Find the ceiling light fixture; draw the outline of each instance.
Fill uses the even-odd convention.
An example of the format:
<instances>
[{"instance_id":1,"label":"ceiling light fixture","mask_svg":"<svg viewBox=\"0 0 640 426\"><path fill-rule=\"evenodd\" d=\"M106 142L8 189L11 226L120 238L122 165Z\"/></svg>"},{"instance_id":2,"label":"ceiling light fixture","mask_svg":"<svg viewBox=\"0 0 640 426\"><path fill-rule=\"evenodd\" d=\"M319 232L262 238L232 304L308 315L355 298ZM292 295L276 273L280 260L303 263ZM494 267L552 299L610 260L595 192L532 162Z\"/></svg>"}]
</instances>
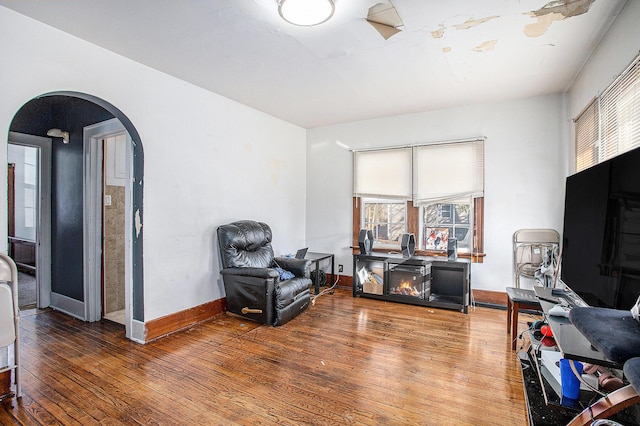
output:
<instances>
[{"instance_id":1,"label":"ceiling light fixture","mask_svg":"<svg viewBox=\"0 0 640 426\"><path fill-rule=\"evenodd\" d=\"M313 26L321 24L330 19L334 15L335 7L334 0L278 0L278 10L281 17L286 21L294 25L303 26Z\"/></svg>"},{"instance_id":2,"label":"ceiling light fixture","mask_svg":"<svg viewBox=\"0 0 640 426\"><path fill-rule=\"evenodd\" d=\"M57 137L62 138L63 142L63 143L68 144L69 142L69 132L56 128L51 129L47 131L47 136L53 137Z\"/></svg>"}]
</instances>

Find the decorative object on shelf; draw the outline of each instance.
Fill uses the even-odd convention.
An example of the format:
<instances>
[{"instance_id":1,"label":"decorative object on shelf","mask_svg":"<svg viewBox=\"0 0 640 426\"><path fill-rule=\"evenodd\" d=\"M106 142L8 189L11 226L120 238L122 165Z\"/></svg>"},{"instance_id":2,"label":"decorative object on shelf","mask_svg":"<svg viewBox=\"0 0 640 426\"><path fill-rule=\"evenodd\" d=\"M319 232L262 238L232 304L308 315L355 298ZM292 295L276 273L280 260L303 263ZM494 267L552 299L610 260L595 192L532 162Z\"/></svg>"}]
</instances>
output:
<instances>
[{"instance_id":1,"label":"decorative object on shelf","mask_svg":"<svg viewBox=\"0 0 640 426\"><path fill-rule=\"evenodd\" d=\"M414 234L408 233L402 234L401 245L402 253L403 257L410 257L414 255L415 249L415 239Z\"/></svg>"},{"instance_id":2,"label":"decorative object on shelf","mask_svg":"<svg viewBox=\"0 0 640 426\"><path fill-rule=\"evenodd\" d=\"M449 238L449 228L427 228L427 238L425 248L432 250L447 250L447 246Z\"/></svg>"},{"instance_id":3,"label":"decorative object on shelf","mask_svg":"<svg viewBox=\"0 0 640 426\"><path fill-rule=\"evenodd\" d=\"M358 241L361 254L370 254L372 249L374 239L372 230L362 229L361 228Z\"/></svg>"},{"instance_id":4,"label":"decorative object on shelf","mask_svg":"<svg viewBox=\"0 0 640 426\"><path fill-rule=\"evenodd\" d=\"M447 247L447 255L448 259L453 261L457 260L457 239L455 238L451 238L448 240Z\"/></svg>"}]
</instances>

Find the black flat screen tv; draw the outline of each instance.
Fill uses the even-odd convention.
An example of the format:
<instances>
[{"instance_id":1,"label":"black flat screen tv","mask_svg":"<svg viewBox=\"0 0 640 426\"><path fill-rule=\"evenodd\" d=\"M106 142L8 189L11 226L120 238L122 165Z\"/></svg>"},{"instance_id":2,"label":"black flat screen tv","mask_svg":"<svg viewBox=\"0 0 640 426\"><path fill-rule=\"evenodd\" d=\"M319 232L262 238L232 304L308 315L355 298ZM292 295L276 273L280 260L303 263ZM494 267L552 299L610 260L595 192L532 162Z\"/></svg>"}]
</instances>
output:
<instances>
[{"instance_id":1,"label":"black flat screen tv","mask_svg":"<svg viewBox=\"0 0 640 426\"><path fill-rule=\"evenodd\" d=\"M566 178L565 204L561 263L561 280L591 306L605 307L619 309L630 309L640 294L640 147Z\"/></svg>"}]
</instances>

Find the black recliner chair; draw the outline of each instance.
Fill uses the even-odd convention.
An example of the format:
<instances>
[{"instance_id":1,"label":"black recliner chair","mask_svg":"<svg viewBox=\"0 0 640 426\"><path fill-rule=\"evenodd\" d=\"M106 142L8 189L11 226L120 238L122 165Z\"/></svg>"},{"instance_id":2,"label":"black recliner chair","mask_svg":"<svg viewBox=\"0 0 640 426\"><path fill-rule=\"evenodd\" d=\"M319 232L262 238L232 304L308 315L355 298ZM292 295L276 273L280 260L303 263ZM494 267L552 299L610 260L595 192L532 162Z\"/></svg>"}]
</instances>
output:
<instances>
[{"instance_id":1,"label":"black recliner chair","mask_svg":"<svg viewBox=\"0 0 640 426\"><path fill-rule=\"evenodd\" d=\"M220 226L217 230L218 240L223 268L221 272L226 295L227 311L266 324L283 325L307 309L310 302L310 272L311 260L288 258L275 258L271 244L272 238L271 228L265 223L247 220Z\"/></svg>"}]
</instances>

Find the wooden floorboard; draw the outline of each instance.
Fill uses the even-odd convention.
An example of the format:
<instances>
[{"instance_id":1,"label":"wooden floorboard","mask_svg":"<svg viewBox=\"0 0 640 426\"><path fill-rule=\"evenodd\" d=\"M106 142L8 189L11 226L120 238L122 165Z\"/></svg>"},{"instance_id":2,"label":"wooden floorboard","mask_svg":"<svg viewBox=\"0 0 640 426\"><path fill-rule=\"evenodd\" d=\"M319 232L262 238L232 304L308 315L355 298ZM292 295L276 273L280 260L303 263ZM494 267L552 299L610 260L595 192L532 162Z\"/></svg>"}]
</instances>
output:
<instances>
[{"instance_id":1,"label":"wooden floorboard","mask_svg":"<svg viewBox=\"0 0 640 426\"><path fill-rule=\"evenodd\" d=\"M352 297L349 290L339 289L333 294L323 295L308 311L281 327L264 326L227 314L142 346L125 339L123 326L107 321L88 324L51 310L31 311L21 319L22 338L23 398L5 401L0 412L0 424L45 425L215 424L226 425L270 424L441 425L525 425L527 421L521 373L506 330L506 311L484 308L471 308L468 315L458 312ZM530 318L520 314L521 330Z\"/></svg>"}]
</instances>

